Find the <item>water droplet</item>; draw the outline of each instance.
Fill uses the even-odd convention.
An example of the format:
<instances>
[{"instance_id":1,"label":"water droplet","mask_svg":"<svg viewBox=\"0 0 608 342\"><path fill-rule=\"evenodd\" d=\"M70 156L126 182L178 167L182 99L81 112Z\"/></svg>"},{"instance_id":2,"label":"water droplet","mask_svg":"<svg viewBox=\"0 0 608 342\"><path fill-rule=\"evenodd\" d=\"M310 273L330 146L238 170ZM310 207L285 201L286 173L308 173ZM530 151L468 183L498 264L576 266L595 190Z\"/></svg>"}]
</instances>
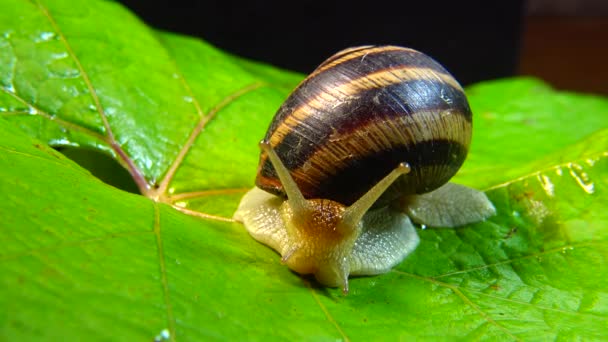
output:
<instances>
[{"instance_id":1,"label":"water droplet","mask_svg":"<svg viewBox=\"0 0 608 342\"><path fill-rule=\"evenodd\" d=\"M597 161L597 159L590 158L586 160L587 164L590 166L594 166Z\"/></svg>"},{"instance_id":2,"label":"water droplet","mask_svg":"<svg viewBox=\"0 0 608 342\"><path fill-rule=\"evenodd\" d=\"M427 229L427 226L425 224L421 224L421 229L423 230Z\"/></svg>"},{"instance_id":3,"label":"water droplet","mask_svg":"<svg viewBox=\"0 0 608 342\"><path fill-rule=\"evenodd\" d=\"M170 336L170 333L168 329L164 329L155 337L154 341L157 342L159 342L169 340Z\"/></svg>"},{"instance_id":4,"label":"water droplet","mask_svg":"<svg viewBox=\"0 0 608 342\"><path fill-rule=\"evenodd\" d=\"M13 85L11 84L10 84L6 86L5 85L4 89L9 92L11 93L15 93L15 89Z\"/></svg>"},{"instance_id":5,"label":"water droplet","mask_svg":"<svg viewBox=\"0 0 608 342\"><path fill-rule=\"evenodd\" d=\"M574 250L574 247L572 246L567 246L563 248L562 249L562 253L566 254L569 250L570 251Z\"/></svg>"},{"instance_id":6,"label":"water droplet","mask_svg":"<svg viewBox=\"0 0 608 342\"><path fill-rule=\"evenodd\" d=\"M112 107L108 107L104 109L107 114L116 114L117 112L116 108Z\"/></svg>"},{"instance_id":7,"label":"water droplet","mask_svg":"<svg viewBox=\"0 0 608 342\"><path fill-rule=\"evenodd\" d=\"M54 59L62 59L70 57L68 56L70 55L66 52L60 52L58 53L52 53L50 57Z\"/></svg>"},{"instance_id":8,"label":"water droplet","mask_svg":"<svg viewBox=\"0 0 608 342\"><path fill-rule=\"evenodd\" d=\"M170 337L170 333L168 329L163 329L165 330L161 331L161 335L164 339L168 339Z\"/></svg>"},{"instance_id":9,"label":"water droplet","mask_svg":"<svg viewBox=\"0 0 608 342\"><path fill-rule=\"evenodd\" d=\"M185 102L191 103L193 102L193 98L189 96L184 96L183 99Z\"/></svg>"},{"instance_id":10,"label":"water droplet","mask_svg":"<svg viewBox=\"0 0 608 342\"><path fill-rule=\"evenodd\" d=\"M29 107L28 112L31 115L37 115L39 113L37 109L33 107Z\"/></svg>"},{"instance_id":11,"label":"water droplet","mask_svg":"<svg viewBox=\"0 0 608 342\"><path fill-rule=\"evenodd\" d=\"M571 163L569 166L570 171L569 172L572 177L576 180L579 185L586 193L591 194L595 193L594 183L592 182L582 166L577 164Z\"/></svg>"},{"instance_id":12,"label":"water droplet","mask_svg":"<svg viewBox=\"0 0 608 342\"><path fill-rule=\"evenodd\" d=\"M517 217L521 216L519 215L521 214L517 211L513 211L512 214L512 216Z\"/></svg>"},{"instance_id":13,"label":"water droplet","mask_svg":"<svg viewBox=\"0 0 608 342\"><path fill-rule=\"evenodd\" d=\"M563 172L561 168L562 167L556 169L556 173L558 176L562 176Z\"/></svg>"},{"instance_id":14,"label":"water droplet","mask_svg":"<svg viewBox=\"0 0 608 342\"><path fill-rule=\"evenodd\" d=\"M49 145L54 146L68 146L79 147L79 144L73 142L67 139L52 139L49 141ZM69 131L63 128L60 128L62 131L68 133Z\"/></svg>"},{"instance_id":15,"label":"water droplet","mask_svg":"<svg viewBox=\"0 0 608 342\"><path fill-rule=\"evenodd\" d=\"M170 187L168 190L169 195L170 194L174 194L176 189L174 187Z\"/></svg>"},{"instance_id":16,"label":"water droplet","mask_svg":"<svg viewBox=\"0 0 608 342\"><path fill-rule=\"evenodd\" d=\"M548 176L539 174L538 177L540 183L543 188L547 194L548 196L553 197L554 195L554 184L553 184Z\"/></svg>"},{"instance_id":17,"label":"water droplet","mask_svg":"<svg viewBox=\"0 0 608 342\"><path fill-rule=\"evenodd\" d=\"M38 39L34 40L37 42L43 42L48 41L55 38L56 36L57 35L53 32L43 32L39 34Z\"/></svg>"},{"instance_id":18,"label":"water droplet","mask_svg":"<svg viewBox=\"0 0 608 342\"><path fill-rule=\"evenodd\" d=\"M174 205L178 207L185 208L187 207L187 202L183 201L177 201L179 202L175 202Z\"/></svg>"},{"instance_id":19,"label":"water droplet","mask_svg":"<svg viewBox=\"0 0 608 342\"><path fill-rule=\"evenodd\" d=\"M141 158L141 163L146 169L150 169L155 163L157 161L150 159L152 158ZM154 181L156 181L155 179Z\"/></svg>"},{"instance_id":20,"label":"water droplet","mask_svg":"<svg viewBox=\"0 0 608 342\"><path fill-rule=\"evenodd\" d=\"M65 86L65 85L60 87L61 91L66 94L70 95L71 97L75 97L79 95L78 89L74 87L70 86Z\"/></svg>"}]
</instances>

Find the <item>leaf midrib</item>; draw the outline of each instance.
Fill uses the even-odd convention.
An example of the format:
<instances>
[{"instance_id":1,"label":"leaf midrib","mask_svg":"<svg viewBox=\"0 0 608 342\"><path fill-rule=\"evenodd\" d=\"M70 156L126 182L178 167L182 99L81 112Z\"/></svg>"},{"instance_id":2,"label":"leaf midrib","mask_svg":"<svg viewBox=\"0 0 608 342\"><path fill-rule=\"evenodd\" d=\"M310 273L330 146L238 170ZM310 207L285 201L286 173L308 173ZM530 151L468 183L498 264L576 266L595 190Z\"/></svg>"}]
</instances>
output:
<instances>
[{"instance_id":1,"label":"leaf midrib","mask_svg":"<svg viewBox=\"0 0 608 342\"><path fill-rule=\"evenodd\" d=\"M96 109L102 121L105 134L101 134L83 126L73 123L51 114L32 104L18 95L18 91L12 92L4 88L0 88L4 92L29 108L31 112L3 112L2 115L38 115L63 127L77 131L101 141L108 145L115 153L115 157L121 165L128 170L142 195L158 202L170 204L175 207L175 202L186 198L195 197L206 190L185 193L169 194L168 189L175 174L195 141L212 119L214 119L220 111L242 96L267 85L262 82L258 81L239 89L223 98L205 114L198 99L194 94L190 85L179 69L174 57L168 49L165 50L175 72L187 96L193 99L192 103L199 118L188 138L181 148L178 154L158 184L150 184L142 173L132 160L117 142L107 116L91 80L77 55L72 48L67 38L47 8L38 0L33 0L37 7L48 21L64 46L68 54L76 66L90 94ZM208 215L207 218L212 218L216 215ZM159 40L162 46L166 46ZM226 192L232 192L228 188Z\"/></svg>"}]
</instances>

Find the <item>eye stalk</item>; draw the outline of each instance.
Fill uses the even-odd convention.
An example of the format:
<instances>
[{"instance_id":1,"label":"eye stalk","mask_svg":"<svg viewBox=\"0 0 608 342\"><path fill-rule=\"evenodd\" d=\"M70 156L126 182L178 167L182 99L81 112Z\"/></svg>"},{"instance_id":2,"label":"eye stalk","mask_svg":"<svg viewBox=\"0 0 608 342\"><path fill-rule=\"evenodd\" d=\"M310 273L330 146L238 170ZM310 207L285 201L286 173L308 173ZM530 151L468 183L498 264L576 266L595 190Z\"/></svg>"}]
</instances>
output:
<instances>
[{"instance_id":1,"label":"eye stalk","mask_svg":"<svg viewBox=\"0 0 608 342\"><path fill-rule=\"evenodd\" d=\"M320 283L330 286L338 286L342 285L344 294L349 292L348 280L350 269L352 250L363 229L362 220L364 216L374 203L397 178L409 172L411 167L406 163L401 163L353 204L347 207L340 203L326 199L305 199L288 170L268 142L262 141L259 146L268 156L287 194L287 200L283 202L280 209L282 218L286 224L287 242L281 252L282 256L282 262L295 271L302 274L313 274Z\"/></svg>"}]
</instances>

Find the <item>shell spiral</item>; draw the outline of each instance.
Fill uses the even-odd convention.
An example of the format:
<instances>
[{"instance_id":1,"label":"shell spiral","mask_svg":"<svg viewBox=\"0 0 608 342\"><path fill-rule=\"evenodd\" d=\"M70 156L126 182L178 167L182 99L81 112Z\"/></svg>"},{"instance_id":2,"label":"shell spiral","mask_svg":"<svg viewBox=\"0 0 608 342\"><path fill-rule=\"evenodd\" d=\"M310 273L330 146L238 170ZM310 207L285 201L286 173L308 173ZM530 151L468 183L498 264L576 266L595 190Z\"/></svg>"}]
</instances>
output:
<instances>
[{"instance_id":1,"label":"shell spiral","mask_svg":"<svg viewBox=\"0 0 608 342\"><path fill-rule=\"evenodd\" d=\"M472 115L462 87L441 65L428 56L415 50L394 46L364 46L339 52L325 61L294 90L275 115L265 137L281 158L305 197L330 199L349 206L401 162L408 162L412 171L397 180L385 195L391 197L429 192L446 183L460 168L466 157L471 139ZM256 183L260 189L285 197L280 181L266 154L261 153Z\"/></svg>"}]
</instances>

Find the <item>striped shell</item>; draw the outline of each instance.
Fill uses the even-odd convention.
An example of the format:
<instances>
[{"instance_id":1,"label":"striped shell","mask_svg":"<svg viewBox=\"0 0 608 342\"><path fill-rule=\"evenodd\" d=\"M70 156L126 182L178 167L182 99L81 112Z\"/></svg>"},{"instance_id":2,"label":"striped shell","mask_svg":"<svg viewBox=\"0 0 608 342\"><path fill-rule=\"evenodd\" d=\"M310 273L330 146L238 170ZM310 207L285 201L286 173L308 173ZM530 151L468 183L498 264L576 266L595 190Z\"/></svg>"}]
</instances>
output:
<instances>
[{"instance_id":1,"label":"striped shell","mask_svg":"<svg viewBox=\"0 0 608 342\"><path fill-rule=\"evenodd\" d=\"M296 88L275 115L264 139L275 149L305 197L330 199L349 206L401 162L407 162L413 170L395 182L385 195L391 197L429 192L446 183L457 171L465 160L471 138L472 114L461 86L441 65L423 53L411 49L394 46L364 46L341 51L324 62ZM266 154L262 152L256 182L259 188L278 195L285 196L280 182Z\"/></svg>"}]
</instances>

